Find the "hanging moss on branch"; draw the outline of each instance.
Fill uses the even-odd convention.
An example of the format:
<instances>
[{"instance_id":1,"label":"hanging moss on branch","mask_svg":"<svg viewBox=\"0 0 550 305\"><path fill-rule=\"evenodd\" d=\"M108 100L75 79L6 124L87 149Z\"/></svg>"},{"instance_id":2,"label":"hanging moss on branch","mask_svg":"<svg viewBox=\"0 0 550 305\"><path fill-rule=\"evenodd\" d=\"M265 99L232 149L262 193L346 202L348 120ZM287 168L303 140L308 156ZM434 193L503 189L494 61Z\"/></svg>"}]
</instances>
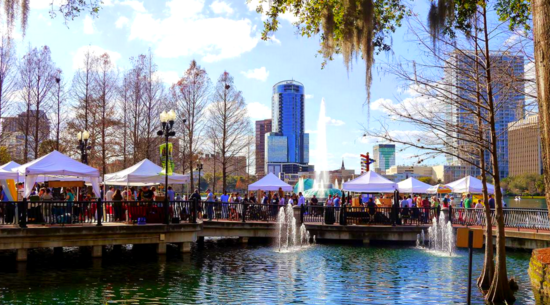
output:
<instances>
[{"instance_id":1,"label":"hanging moss on branch","mask_svg":"<svg viewBox=\"0 0 550 305\"><path fill-rule=\"evenodd\" d=\"M401 0L321 0L317 1L297 0L261 0L256 12L267 15L267 19L264 23L262 38L267 41L272 34L278 30L280 15L290 13L298 18L296 25L302 36L309 37L320 34L320 48L319 52L325 60L323 66L329 61L333 59L335 54L342 54L348 72L352 67L353 60L360 57L364 61L366 68L366 74L365 83L367 91L367 101L370 101L370 87L372 79L372 69L374 62L374 54L383 51L391 51L391 34L401 25L402 19L410 13Z\"/></svg>"}]
</instances>

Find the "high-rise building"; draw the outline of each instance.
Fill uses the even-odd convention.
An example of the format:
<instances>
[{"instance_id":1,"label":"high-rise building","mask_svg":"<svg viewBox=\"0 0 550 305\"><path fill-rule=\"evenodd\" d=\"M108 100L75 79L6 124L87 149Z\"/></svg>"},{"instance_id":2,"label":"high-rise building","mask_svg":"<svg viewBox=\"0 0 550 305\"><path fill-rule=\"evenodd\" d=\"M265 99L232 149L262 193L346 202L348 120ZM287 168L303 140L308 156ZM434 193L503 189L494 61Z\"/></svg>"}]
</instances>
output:
<instances>
[{"instance_id":1,"label":"high-rise building","mask_svg":"<svg viewBox=\"0 0 550 305\"><path fill-rule=\"evenodd\" d=\"M255 163L256 174L258 178L262 178L265 174L265 146L266 148L265 136L268 132L269 134L272 130L272 119L267 119L265 120L260 120L255 122Z\"/></svg>"},{"instance_id":2,"label":"high-rise building","mask_svg":"<svg viewBox=\"0 0 550 305\"><path fill-rule=\"evenodd\" d=\"M467 139L457 131L461 129L477 130L477 118L472 113L476 111L475 106L472 102L471 106L465 105L464 101L476 101L476 80L470 76L474 74L474 56L470 56L468 52L454 52L445 71L445 78L455 102L447 104L446 114L451 118L448 132L452 136L448 137L449 149L461 148L459 152L452 155L448 154L446 158L449 165L469 165L464 160L460 160L456 155L464 156L479 164L475 152L474 139ZM493 77L492 84L494 101L496 110L495 123L497 135L497 151L499 166L499 176L503 178L509 176L508 145L508 124L523 117L524 110L525 94L516 88L523 88L524 60L523 56L510 55L506 53L491 53ZM480 171L474 167L471 171L475 177L479 175ZM486 164L490 167L490 155L486 152ZM482 91L482 97L486 100L487 94ZM486 88L483 83L481 89ZM486 79L482 77L482 82Z\"/></svg>"},{"instance_id":3,"label":"high-rise building","mask_svg":"<svg viewBox=\"0 0 550 305\"><path fill-rule=\"evenodd\" d=\"M383 171L390 169L390 167L394 166L396 161L395 156L396 158L395 151L395 144L378 144L374 146L373 151L374 167L382 170Z\"/></svg>"},{"instance_id":4,"label":"high-rise building","mask_svg":"<svg viewBox=\"0 0 550 305\"><path fill-rule=\"evenodd\" d=\"M542 174L542 167L541 144L540 129L538 119L538 115L533 115L526 118L508 124L508 149L509 171L509 176L515 176L528 173L535 174Z\"/></svg>"},{"instance_id":5,"label":"high-rise building","mask_svg":"<svg viewBox=\"0 0 550 305\"><path fill-rule=\"evenodd\" d=\"M49 139L51 126L50 121L45 112L41 110L37 113L39 117L38 122L39 126L38 141L35 141L36 117L36 110L30 110L28 115L26 111L20 113L15 117L8 117L2 118L1 131L1 140L3 145L6 146L11 158L19 162L24 161L24 152L25 132L27 125L27 115L29 119L28 124L28 137L29 143L27 155L31 161L34 157L34 143L38 142L38 146L44 141Z\"/></svg>"},{"instance_id":6,"label":"high-rise building","mask_svg":"<svg viewBox=\"0 0 550 305\"><path fill-rule=\"evenodd\" d=\"M300 172L304 172L313 171L313 167L309 165L309 135L304 132L305 120L304 105L305 97L303 84L293 80L288 80L279 82L273 86L272 107L272 132L265 135L265 154L266 172L271 172L275 174L284 173L292 174Z\"/></svg>"}]
</instances>

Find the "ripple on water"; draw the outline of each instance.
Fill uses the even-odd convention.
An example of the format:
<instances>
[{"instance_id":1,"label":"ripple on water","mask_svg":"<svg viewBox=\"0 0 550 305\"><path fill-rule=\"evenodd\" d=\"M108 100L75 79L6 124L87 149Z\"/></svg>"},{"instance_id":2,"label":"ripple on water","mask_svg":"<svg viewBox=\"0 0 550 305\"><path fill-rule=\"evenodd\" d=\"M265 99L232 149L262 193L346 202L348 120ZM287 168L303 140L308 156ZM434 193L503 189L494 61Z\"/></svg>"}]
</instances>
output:
<instances>
[{"instance_id":1,"label":"ripple on water","mask_svg":"<svg viewBox=\"0 0 550 305\"><path fill-rule=\"evenodd\" d=\"M116 255L109 253L100 265L75 250L65 252L62 260L56 259L49 250L34 251L29 257L29 266L25 272L18 272L4 268L0 272L0 303L42 304L46 303L65 304L71 303L88 304L220 304L283 304L294 303L317 304L463 304L466 296L467 252L458 249L454 257L440 257L427 251L404 247L363 247L336 245L317 245L286 253L279 253L273 247L259 246L237 246L220 242L206 243L205 249L195 251L192 256L178 256L173 248L167 260L160 260L154 254L154 250L146 247L124 248ZM508 252L508 272L520 283L520 290L516 295L518 304L536 304L529 283L527 273L529 254ZM474 255L474 276L481 272L483 253L476 251ZM483 304L481 294L474 288L473 304Z\"/></svg>"}]
</instances>

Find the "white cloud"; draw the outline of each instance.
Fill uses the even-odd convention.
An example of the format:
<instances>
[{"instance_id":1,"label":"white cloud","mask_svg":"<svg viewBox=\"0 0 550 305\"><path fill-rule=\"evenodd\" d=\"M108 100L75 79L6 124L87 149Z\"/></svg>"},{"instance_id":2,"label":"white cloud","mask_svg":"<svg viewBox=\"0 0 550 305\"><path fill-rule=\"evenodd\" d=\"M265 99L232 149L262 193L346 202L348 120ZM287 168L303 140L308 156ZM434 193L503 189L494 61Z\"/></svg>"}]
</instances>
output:
<instances>
[{"instance_id":1,"label":"white cloud","mask_svg":"<svg viewBox=\"0 0 550 305\"><path fill-rule=\"evenodd\" d=\"M169 85L175 84L180 78L177 72L175 71L158 71L155 73L155 77L159 79L163 82Z\"/></svg>"},{"instance_id":2,"label":"white cloud","mask_svg":"<svg viewBox=\"0 0 550 305\"><path fill-rule=\"evenodd\" d=\"M93 45L91 46L84 46L79 48L75 53L73 57L73 66L72 66L74 70L78 70L83 68L85 55L89 50L92 55L98 56L105 53L109 54L114 67L116 67L116 63L121 57L120 53L104 49L98 46Z\"/></svg>"},{"instance_id":3,"label":"white cloud","mask_svg":"<svg viewBox=\"0 0 550 305\"><path fill-rule=\"evenodd\" d=\"M325 117L326 123L328 125L337 126L341 126L345 124L345 122L341 120L335 119L329 117Z\"/></svg>"},{"instance_id":4,"label":"white cloud","mask_svg":"<svg viewBox=\"0 0 550 305\"><path fill-rule=\"evenodd\" d=\"M287 11L286 13L278 15L280 19L285 20L291 23L295 23L300 20L299 19L298 17L294 16L294 14L290 12ZM256 12L257 7L260 5L260 0L252 0L246 3L249 10L250 11ZM267 18L266 12L269 10L269 5L268 1L265 1L261 3L261 4L263 12L261 18L262 20L266 20Z\"/></svg>"},{"instance_id":5,"label":"white cloud","mask_svg":"<svg viewBox=\"0 0 550 305\"><path fill-rule=\"evenodd\" d=\"M228 3L222 1L216 0L210 5L210 7L214 13L218 14L222 14L231 15L234 11Z\"/></svg>"},{"instance_id":6,"label":"white cloud","mask_svg":"<svg viewBox=\"0 0 550 305\"><path fill-rule=\"evenodd\" d=\"M305 99L312 99L314 96L311 94L305 94Z\"/></svg>"},{"instance_id":7,"label":"white cloud","mask_svg":"<svg viewBox=\"0 0 550 305\"><path fill-rule=\"evenodd\" d=\"M236 57L253 49L257 44L260 38L256 32L256 28L249 19L241 19L237 20L219 17L209 18L203 14L204 6L204 1L195 0L178 1L174 0L167 3L168 17L156 19L149 13L137 13L132 23L129 40L140 40L153 44L157 55L164 58L176 58L181 56L200 55L203 61L210 62ZM175 29L193 29L182 31Z\"/></svg>"},{"instance_id":8,"label":"white cloud","mask_svg":"<svg viewBox=\"0 0 550 305\"><path fill-rule=\"evenodd\" d=\"M256 79L262 81L266 81L269 75L269 71L267 71L265 67L255 69L246 71L241 71L241 75L242 74L247 78L252 79Z\"/></svg>"},{"instance_id":9,"label":"white cloud","mask_svg":"<svg viewBox=\"0 0 550 305\"><path fill-rule=\"evenodd\" d=\"M254 120L259 120L271 118L271 109L270 107L265 105L258 102L247 103L247 112L249 117Z\"/></svg>"},{"instance_id":10,"label":"white cloud","mask_svg":"<svg viewBox=\"0 0 550 305\"><path fill-rule=\"evenodd\" d=\"M120 17L119 17L115 23L116 28L121 28L128 25L129 23L129 19L126 17L122 16Z\"/></svg>"},{"instance_id":11,"label":"white cloud","mask_svg":"<svg viewBox=\"0 0 550 305\"><path fill-rule=\"evenodd\" d=\"M94 34L94 24L93 26L94 21L90 15L86 15L83 22L83 30L84 34L88 34L89 35Z\"/></svg>"},{"instance_id":12,"label":"white cloud","mask_svg":"<svg viewBox=\"0 0 550 305\"><path fill-rule=\"evenodd\" d=\"M142 2L134 0L127 0L125 1L118 1L117 4L122 5L128 6L134 10L134 11L143 13L147 12Z\"/></svg>"}]
</instances>

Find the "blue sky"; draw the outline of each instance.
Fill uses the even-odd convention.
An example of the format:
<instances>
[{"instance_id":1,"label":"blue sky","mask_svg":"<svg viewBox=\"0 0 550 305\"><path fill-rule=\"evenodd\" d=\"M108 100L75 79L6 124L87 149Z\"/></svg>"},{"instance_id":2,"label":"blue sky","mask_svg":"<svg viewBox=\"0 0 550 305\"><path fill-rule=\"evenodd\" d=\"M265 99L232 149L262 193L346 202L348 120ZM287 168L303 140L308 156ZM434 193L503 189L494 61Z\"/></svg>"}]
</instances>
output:
<instances>
[{"instance_id":1,"label":"blue sky","mask_svg":"<svg viewBox=\"0 0 550 305\"><path fill-rule=\"evenodd\" d=\"M373 139L362 139L363 127L367 126L368 114L366 102L364 63L360 60L354 63L354 69L347 71L341 59L337 58L321 70L322 57L318 56L319 38L302 38L291 24L292 16L284 16L281 27L270 42L261 41L262 17L256 13L254 4L247 4L245 0L179 0L168 1L104 0L104 7L97 18L84 15L65 25L61 18L50 18L48 5L52 0L31 0L31 14L26 36L20 39L19 53L24 52L29 43L33 46L47 45L51 47L53 60L64 72L65 76L71 78L78 64L83 47L91 46L99 51L108 51L116 61L117 68L124 69L129 66L129 58L152 50L162 76L167 83L173 82L185 70L192 59L196 59L207 71L214 82L225 69L234 75L236 85L244 94L252 120L269 118L272 87L276 82L287 79L294 79L304 83L307 96L306 105L306 130L310 132L311 161L315 164L316 130L321 99L325 99L328 119L327 134L329 168L339 168L343 157L348 168L359 169L359 153L372 152ZM372 101L380 99L392 99L398 91L398 83L390 76L375 72L373 76ZM390 61L399 55L414 54L415 43L406 42L406 29L400 29L393 37L394 55L384 54L376 57L377 62ZM397 164L412 164L410 157L414 152L406 151L397 154ZM375 128L383 113L371 108L370 115L370 127ZM411 127L394 124L392 128L397 133L411 132ZM418 1L416 10L425 12L428 1Z\"/></svg>"}]
</instances>

